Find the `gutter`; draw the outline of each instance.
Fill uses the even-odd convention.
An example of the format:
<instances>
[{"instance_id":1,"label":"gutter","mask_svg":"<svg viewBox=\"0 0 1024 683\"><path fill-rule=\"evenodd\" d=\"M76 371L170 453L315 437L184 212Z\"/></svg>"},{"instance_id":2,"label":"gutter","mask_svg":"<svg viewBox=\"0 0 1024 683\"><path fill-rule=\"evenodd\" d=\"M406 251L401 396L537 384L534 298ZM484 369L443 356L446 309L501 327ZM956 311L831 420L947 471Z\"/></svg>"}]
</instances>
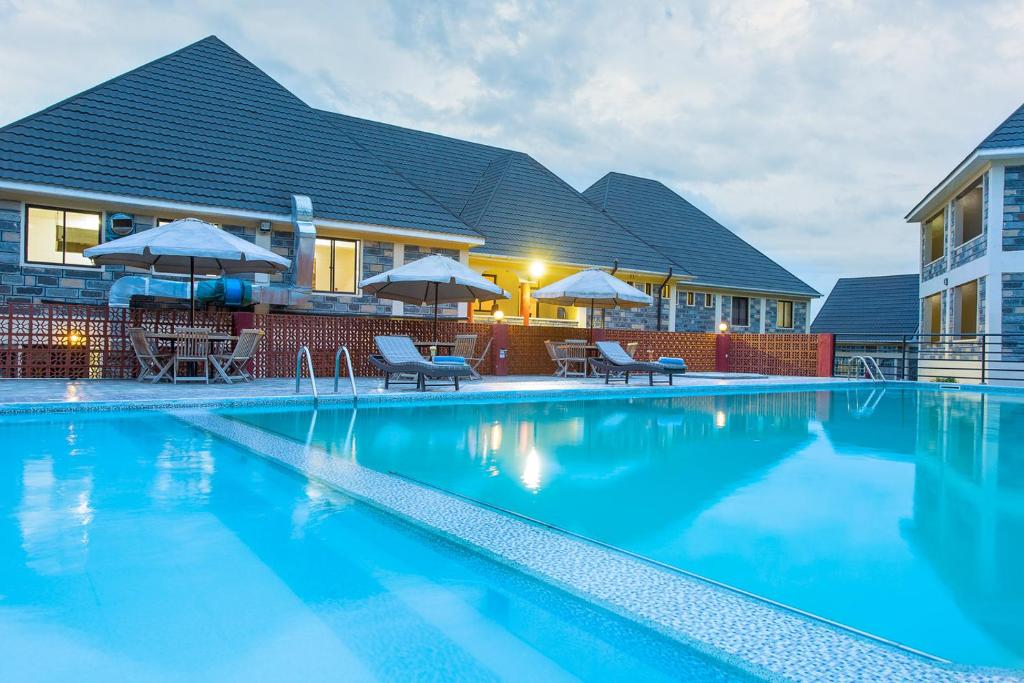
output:
<instances>
[{"instance_id":1,"label":"gutter","mask_svg":"<svg viewBox=\"0 0 1024 683\"><path fill-rule=\"evenodd\" d=\"M986 163L1013 158L1024 158L1024 147L1012 147L981 150L976 150L966 158L952 171L916 205L908 213L904 218L908 222L919 222L925 220L927 214L932 213L939 198L948 192L950 185L959 186L965 178L981 170Z\"/></svg>"}]
</instances>

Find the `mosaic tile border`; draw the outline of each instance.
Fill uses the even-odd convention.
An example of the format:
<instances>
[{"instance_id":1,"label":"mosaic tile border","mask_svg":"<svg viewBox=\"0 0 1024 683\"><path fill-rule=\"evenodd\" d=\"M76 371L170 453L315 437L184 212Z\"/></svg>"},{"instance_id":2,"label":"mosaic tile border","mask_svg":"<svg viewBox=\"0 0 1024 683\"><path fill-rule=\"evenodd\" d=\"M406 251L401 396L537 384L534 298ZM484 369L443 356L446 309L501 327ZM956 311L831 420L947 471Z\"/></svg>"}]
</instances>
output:
<instances>
[{"instance_id":1,"label":"mosaic tile border","mask_svg":"<svg viewBox=\"0 0 1024 683\"><path fill-rule=\"evenodd\" d=\"M394 514L410 522L468 546L492 558L648 626L687 645L763 678L799 681L959 681L981 683L1024 680L1011 672L966 668L942 663L716 585L546 527L517 518L396 476L377 472L228 418L201 411L173 411L179 419Z\"/></svg>"}]
</instances>

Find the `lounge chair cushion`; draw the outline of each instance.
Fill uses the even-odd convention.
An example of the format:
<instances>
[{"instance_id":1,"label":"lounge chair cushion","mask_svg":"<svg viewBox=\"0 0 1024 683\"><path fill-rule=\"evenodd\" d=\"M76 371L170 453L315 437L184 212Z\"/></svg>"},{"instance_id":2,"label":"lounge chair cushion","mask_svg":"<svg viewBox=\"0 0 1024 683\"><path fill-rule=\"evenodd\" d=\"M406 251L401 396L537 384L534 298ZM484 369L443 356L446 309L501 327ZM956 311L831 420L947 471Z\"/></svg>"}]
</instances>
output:
<instances>
[{"instance_id":1,"label":"lounge chair cushion","mask_svg":"<svg viewBox=\"0 0 1024 683\"><path fill-rule=\"evenodd\" d=\"M686 363L684 359L680 358L670 357L660 357L657 362L664 365L668 365L682 367L686 367Z\"/></svg>"},{"instance_id":2,"label":"lounge chair cushion","mask_svg":"<svg viewBox=\"0 0 1024 683\"><path fill-rule=\"evenodd\" d=\"M466 364L466 359L462 356L439 356L434 356L433 360L435 363L442 364Z\"/></svg>"}]
</instances>

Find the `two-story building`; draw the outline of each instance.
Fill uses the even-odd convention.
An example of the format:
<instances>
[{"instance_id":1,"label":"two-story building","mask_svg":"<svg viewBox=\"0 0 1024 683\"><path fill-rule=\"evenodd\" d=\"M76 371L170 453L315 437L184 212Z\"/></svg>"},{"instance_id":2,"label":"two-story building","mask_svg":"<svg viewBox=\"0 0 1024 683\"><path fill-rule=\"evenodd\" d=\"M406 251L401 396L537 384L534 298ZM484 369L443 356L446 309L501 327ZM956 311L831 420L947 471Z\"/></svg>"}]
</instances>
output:
<instances>
[{"instance_id":1,"label":"two-story building","mask_svg":"<svg viewBox=\"0 0 1024 683\"><path fill-rule=\"evenodd\" d=\"M909 212L906 221L920 225L921 272L920 277L921 334L932 334L936 344L942 344L946 358L956 360L957 344L966 344L983 334L1004 336L990 337L986 347L989 361L1021 359L1024 336L1024 106L1003 122ZM976 360L969 352L967 365ZM977 340L972 348L980 349Z\"/></svg>"},{"instance_id":2,"label":"two-story building","mask_svg":"<svg viewBox=\"0 0 1024 683\"><path fill-rule=\"evenodd\" d=\"M445 315L487 317L499 309L510 323L536 317L554 324L581 325L587 311L534 302L531 290L585 267L603 267L652 294L656 303L645 310L607 312L607 326L713 332L724 322L732 332L807 331L809 301L819 293L658 181L611 173L581 193L526 153L313 109L221 41L211 36L0 129L0 302L146 303L153 280L175 276L94 265L81 254L86 248L178 218L196 216L291 258L292 271L274 278L254 277L256 310L304 311L329 315L425 315L424 308L362 295L359 280L431 253L444 253L467 263L514 295L508 302L448 306Z\"/></svg>"}]
</instances>

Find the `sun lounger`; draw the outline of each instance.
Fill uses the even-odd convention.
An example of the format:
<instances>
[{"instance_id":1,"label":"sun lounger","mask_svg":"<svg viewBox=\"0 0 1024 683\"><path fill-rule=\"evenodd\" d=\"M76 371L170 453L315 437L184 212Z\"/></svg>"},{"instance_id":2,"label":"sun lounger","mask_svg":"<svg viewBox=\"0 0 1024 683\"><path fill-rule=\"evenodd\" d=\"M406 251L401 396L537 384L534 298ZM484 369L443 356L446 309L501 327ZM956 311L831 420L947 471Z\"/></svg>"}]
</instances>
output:
<instances>
[{"instance_id":1,"label":"sun lounger","mask_svg":"<svg viewBox=\"0 0 1024 683\"><path fill-rule=\"evenodd\" d=\"M673 384L673 377L677 374L685 374L687 369L684 359L662 358L655 362L638 361L629 356L618 342L608 341L600 341L595 344L601 354L600 358L591 359L591 365L599 374L603 374L607 385L614 379L621 379L628 384L630 374L647 374L650 382L653 386L655 375L666 376L668 384Z\"/></svg>"},{"instance_id":2,"label":"sun lounger","mask_svg":"<svg viewBox=\"0 0 1024 683\"><path fill-rule=\"evenodd\" d=\"M385 388L389 388L391 384L415 384L420 391L424 391L429 386L442 386L438 384L428 385L427 379L448 380L442 384L447 387L449 381L453 383L455 390L459 390L459 379L472 377L473 370L465 361L459 362L454 358L449 362L431 362L423 357L408 336L375 336L375 342L380 354L369 356L370 363L385 374ZM404 382L393 379L397 375L415 375L415 382Z\"/></svg>"}]
</instances>

